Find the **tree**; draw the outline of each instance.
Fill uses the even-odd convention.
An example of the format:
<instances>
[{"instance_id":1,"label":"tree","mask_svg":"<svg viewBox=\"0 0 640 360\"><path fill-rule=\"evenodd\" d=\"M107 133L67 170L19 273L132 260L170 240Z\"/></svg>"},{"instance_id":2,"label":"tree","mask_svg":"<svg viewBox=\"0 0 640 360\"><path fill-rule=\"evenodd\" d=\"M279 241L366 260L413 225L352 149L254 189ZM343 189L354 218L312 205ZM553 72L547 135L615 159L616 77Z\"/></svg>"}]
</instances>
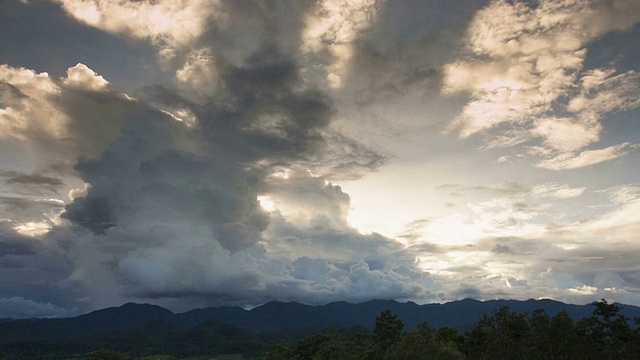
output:
<instances>
[{"instance_id":1,"label":"tree","mask_svg":"<svg viewBox=\"0 0 640 360\"><path fill-rule=\"evenodd\" d=\"M403 334L401 340L388 349L385 355L385 359L394 360L408 360L419 359L448 360L463 359L464 357L457 347L455 343L448 339L455 339L454 335L449 331L452 330L457 337L455 330L448 328L444 328L437 330L431 326L426 321L418 325L416 329L411 330Z\"/></svg>"},{"instance_id":2,"label":"tree","mask_svg":"<svg viewBox=\"0 0 640 360\"><path fill-rule=\"evenodd\" d=\"M529 331L529 326L526 320L527 312L519 314L510 311L507 305L493 312L492 316L485 314L478 322L476 326L471 332L467 334L464 346L466 355L470 358L479 359L518 359L523 357L527 352L527 338Z\"/></svg>"},{"instance_id":3,"label":"tree","mask_svg":"<svg viewBox=\"0 0 640 360\"><path fill-rule=\"evenodd\" d=\"M528 339L529 341L528 347L530 348L529 352L532 357L537 358L553 359L554 357L553 349L551 343L552 338L551 331L551 319L543 309L537 309L533 311L529 320L529 326L531 331Z\"/></svg>"},{"instance_id":4,"label":"tree","mask_svg":"<svg viewBox=\"0 0 640 360\"><path fill-rule=\"evenodd\" d=\"M577 352L577 337L574 324L572 319L565 310L559 312L551 318L549 340L551 348L552 359L568 359L573 357Z\"/></svg>"},{"instance_id":5,"label":"tree","mask_svg":"<svg viewBox=\"0 0 640 360\"><path fill-rule=\"evenodd\" d=\"M373 334L372 358L377 359L382 359L387 351L391 346L400 341L404 324L399 318L388 309L381 312L376 318Z\"/></svg>"},{"instance_id":6,"label":"tree","mask_svg":"<svg viewBox=\"0 0 640 360\"><path fill-rule=\"evenodd\" d=\"M285 360L293 358L293 352L286 343L282 341L277 342L272 344L267 351L262 359L265 360Z\"/></svg>"},{"instance_id":7,"label":"tree","mask_svg":"<svg viewBox=\"0 0 640 360\"><path fill-rule=\"evenodd\" d=\"M602 301L591 303L596 307L591 317L580 320L576 325L576 329L580 338L580 344L584 349L588 349L588 356L593 358L604 359L619 359L634 358L639 354L632 354L634 348L632 343L633 333L628 323L628 319L619 313L622 308L615 304L609 304L605 299L600 300Z\"/></svg>"}]
</instances>

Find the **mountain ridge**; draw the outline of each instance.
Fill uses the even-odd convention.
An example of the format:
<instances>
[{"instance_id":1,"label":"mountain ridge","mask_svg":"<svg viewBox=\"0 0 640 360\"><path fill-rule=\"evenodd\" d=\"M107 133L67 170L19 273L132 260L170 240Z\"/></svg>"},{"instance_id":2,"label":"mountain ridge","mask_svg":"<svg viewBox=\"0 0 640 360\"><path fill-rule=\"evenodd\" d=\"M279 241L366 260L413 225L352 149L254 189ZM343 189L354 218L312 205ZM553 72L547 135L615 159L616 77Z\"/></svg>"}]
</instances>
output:
<instances>
[{"instance_id":1,"label":"mountain ridge","mask_svg":"<svg viewBox=\"0 0 640 360\"><path fill-rule=\"evenodd\" d=\"M120 306L101 309L74 317L54 319L39 318L12 320L0 323L0 342L32 340L63 341L79 338L88 338L116 332L140 328L149 323L164 323L183 329L190 329L209 321L213 321L233 325L253 333L274 331L282 329L300 329L336 325L344 328L362 326L371 329L375 322L375 318L381 311L389 309L405 323L405 329L410 329L425 321L437 328L447 326L462 331L470 329L484 313L489 314L504 306L508 306L511 311L531 313L534 309L543 309L550 317L563 310L575 321L592 315L594 307L590 304L584 305L567 304L551 299L533 300L493 300L481 301L473 299L464 299L445 303L417 304L413 302L399 302L395 300L373 300L361 303L353 303L338 301L320 305L310 305L294 302L283 302L273 301L249 310L228 306L203 308L177 313L157 305L149 304L127 303ZM640 307L618 303L622 308L621 314L629 318L640 317Z\"/></svg>"}]
</instances>

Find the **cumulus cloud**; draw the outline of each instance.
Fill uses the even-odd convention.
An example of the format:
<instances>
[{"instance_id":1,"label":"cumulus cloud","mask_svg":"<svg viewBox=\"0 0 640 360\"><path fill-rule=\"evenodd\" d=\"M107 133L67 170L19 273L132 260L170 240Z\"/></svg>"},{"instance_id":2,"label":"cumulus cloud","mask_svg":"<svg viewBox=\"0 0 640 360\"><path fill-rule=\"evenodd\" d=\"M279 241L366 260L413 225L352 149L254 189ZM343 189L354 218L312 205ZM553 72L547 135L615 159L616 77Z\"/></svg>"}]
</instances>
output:
<instances>
[{"instance_id":1,"label":"cumulus cloud","mask_svg":"<svg viewBox=\"0 0 640 360\"><path fill-rule=\"evenodd\" d=\"M116 135L125 119L135 107L131 99L120 93L112 93L106 90L107 81L84 64L80 63L67 69L67 76L59 80L51 77L47 72L38 73L29 69L0 65L0 100L4 104L0 111L0 137L17 139L39 149L40 156L53 162L66 163L67 169L80 156L94 156L101 152L109 141Z\"/></svg>"},{"instance_id":2,"label":"cumulus cloud","mask_svg":"<svg viewBox=\"0 0 640 360\"><path fill-rule=\"evenodd\" d=\"M64 138L68 133L66 128L69 120L64 114L60 113L52 103L54 98L61 93L61 89L49 76L46 72L38 73L29 69L11 67L7 65L0 65L0 95L4 107L0 110L0 137L14 137L24 141L39 139L46 140L52 140Z\"/></svg>"},{"instance_id":3,"label":"cumulus cloud","mask_svg":"<svg viewBox=\"0 0 640 360\"><path fill-rule=\"evenodd\" d=\"M75 66L71 67L67 70L67 77L63 79L63 83L70 87L76 87L91 90L103 90L107 86L108 82L101 76L96 73L85 65L80 63Z\"/></svg>"}]
</instances>

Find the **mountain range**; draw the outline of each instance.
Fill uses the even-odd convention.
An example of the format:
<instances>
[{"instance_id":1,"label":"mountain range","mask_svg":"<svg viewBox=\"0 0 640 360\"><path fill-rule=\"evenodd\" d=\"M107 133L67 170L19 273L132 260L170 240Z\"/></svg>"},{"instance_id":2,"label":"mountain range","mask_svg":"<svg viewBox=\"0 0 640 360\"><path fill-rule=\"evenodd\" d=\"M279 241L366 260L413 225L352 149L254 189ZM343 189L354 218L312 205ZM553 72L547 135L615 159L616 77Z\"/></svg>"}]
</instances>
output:
<instances>
[{"instance_id":1,"label":"mountain range","mask_svg":"<svg viewBox=\"0 0 640 360\"><path fill-rule=\"evenodd\" d=\"M172 328L185 330L194 328L207 322L223 323L252 334L299 329L318 328L332 324L344 328L363 326L370 329L374 326L376 316L383 310L389 309L405 323L406 330L426 321L436 328L447 326L462 331L470 329L484 313L489 314L502 307L506 306L518 313L542 309L551 317L564 309L574 320L592 316L594 305L581 305L567 304L552 300L501 300L481 301L466 299L447 303L418 305L412 302L403 303L392 300L375 300L357 304L342 302L335 302L324 305L314 306L291 302L270 302L258 307L248 310L238 307L218 307L198 309L182 313L176 313L156 305L128 303L121 306L102 309L72 318L47 319L41 318L15 320L5 319L0 323L0 344L19 341L67 341L100 336L113 333L133 330L144 327L149 328L149 324L163 324ZM622 309L621 314L631 319L640 318L640 307L628 305L620 305Z\"/></svg>"}]
</instances>

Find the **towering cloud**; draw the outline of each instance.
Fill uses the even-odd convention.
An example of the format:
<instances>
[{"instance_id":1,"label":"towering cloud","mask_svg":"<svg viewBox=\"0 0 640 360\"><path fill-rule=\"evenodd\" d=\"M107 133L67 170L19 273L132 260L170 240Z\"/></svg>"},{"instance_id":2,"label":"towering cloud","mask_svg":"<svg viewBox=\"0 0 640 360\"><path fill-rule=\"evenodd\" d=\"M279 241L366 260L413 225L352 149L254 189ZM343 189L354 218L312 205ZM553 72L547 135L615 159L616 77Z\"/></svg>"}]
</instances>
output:
<instances>
[{"instance_id":1,"label":"towering cloud","mask_svg":"<svg viewBox=\"0 0 640 360\"><path fill-rule=\"evenodd\" d=\"M266 3L252 10L235 2L221 2L200 12L197 3L175 9L161 4L138 2L114 4L86 1L64 1L60 3L69 14L88 25L141 40L148 40L158 49L159 63L172 71L172 82L145 87L137 94L144 102L110 90L109 81L82 63L68 69L65 77L57 79L28 70L5 67L12 101L20 99L20 87L32 89L29 98L51 107L33 106L34 111L48 111L60 118L59 125L47 132L48 136L71 139L68 151L75 161L72 172L86 184L84 192L76 190L61 215L63 223L47 225L46 238L66 254L58 259L72 268L65 281L80 294L73 302L87 297L94 306L131 298L173 301L190 298L198 304L222 303L256 304L272 299L314 302L342 299L361 300L378 297L425 297L438 286L413 266L413 260L395 241L378 235L361 235L348 224L349 197L328 179L354 178L383 164L384 157L329 127L336 112L326 86L309 81L307 56L321 56L323 44L309 45L337 28L324 29L324 35L310 29L327 15L318 7L334 9L332 4L298 4L291 16L283 16L282 4ZM355 37L355 29L364 25L364 17L335 44L344 47ZM355 10L343 6L344 19L334 19L334 27L370 5L362 4ZM326 62L329 82L333 80L344 59ZM26 139L25 130L15 128L5 134ZM273 199L275 210L266 211L259 200ZM32 126L35 115L25 113L25 128ZM118 119L104 123L101 116ZM185 16L195 10L199 16ZM96 125L106 131L95 132Z\"/></svg>"}]
</instances>

